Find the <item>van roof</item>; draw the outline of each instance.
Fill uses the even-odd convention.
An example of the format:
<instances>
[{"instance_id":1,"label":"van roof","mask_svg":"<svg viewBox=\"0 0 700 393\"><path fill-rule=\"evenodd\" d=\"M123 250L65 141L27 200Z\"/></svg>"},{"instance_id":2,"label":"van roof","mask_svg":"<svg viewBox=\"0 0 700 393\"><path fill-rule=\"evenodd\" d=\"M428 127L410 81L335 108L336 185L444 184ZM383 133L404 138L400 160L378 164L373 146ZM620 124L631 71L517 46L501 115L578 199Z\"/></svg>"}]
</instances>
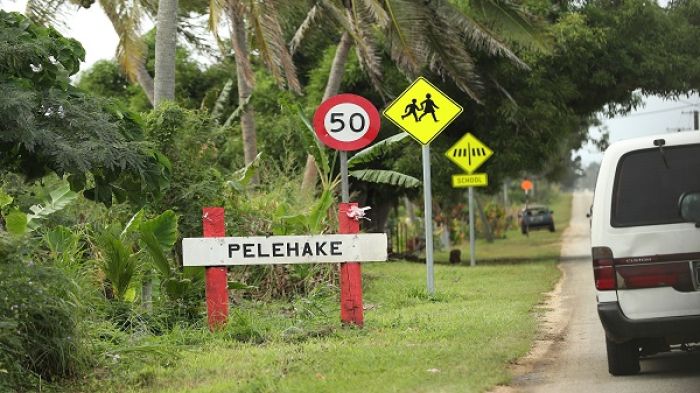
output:
<instances>
[{"instance_id":1,"label":"van roof","mask_svg":"<svg viewBox=\"0 0 700 393\"><path fill-rule=\"evenodd\" d=\"M696 143L700 143L700 132L693 131L691 132L683 132L659 134L640 137L619 141L612 144L605 150L605 155L614 155L623 154L628 151L655 147L654 141L660 139L664 139L666 143L663 145L674 145Z\"/></svg>"}]
</instances>

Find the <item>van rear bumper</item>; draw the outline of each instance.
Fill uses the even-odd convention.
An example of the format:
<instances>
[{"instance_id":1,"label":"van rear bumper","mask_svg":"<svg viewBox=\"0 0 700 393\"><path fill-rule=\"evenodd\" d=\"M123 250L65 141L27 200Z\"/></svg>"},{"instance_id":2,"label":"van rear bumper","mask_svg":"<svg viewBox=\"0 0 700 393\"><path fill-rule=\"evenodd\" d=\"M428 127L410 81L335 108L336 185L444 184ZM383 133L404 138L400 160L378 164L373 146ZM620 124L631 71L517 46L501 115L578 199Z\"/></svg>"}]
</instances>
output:
<instances>
[{"instance_id":1,"label":"van rear bumper","mask_svg":"<svg viewBox=\"0 0 700 393\"><path fill-rule=\"evenodd\" d=\"M689 340L697 340L700 335L700 315L696 316L669 317L645 319L629 319L623 313L618 302L606 302L602 303L598 303L598 313L604 329L608 338L615 342L623 342L639 338L674 337L681 337Z\"/></svg>"}]
</instances>

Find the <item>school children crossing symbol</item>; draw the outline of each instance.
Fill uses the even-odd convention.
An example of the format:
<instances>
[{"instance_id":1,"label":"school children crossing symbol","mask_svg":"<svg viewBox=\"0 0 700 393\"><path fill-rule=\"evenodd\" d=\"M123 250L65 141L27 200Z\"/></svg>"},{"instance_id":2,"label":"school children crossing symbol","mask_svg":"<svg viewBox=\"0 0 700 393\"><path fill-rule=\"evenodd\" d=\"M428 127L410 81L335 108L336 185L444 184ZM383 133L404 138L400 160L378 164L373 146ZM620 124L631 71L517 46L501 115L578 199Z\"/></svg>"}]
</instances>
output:
<instances>
[{"instance_id":1,"label":"school children crossing symbol","mask_svg":"<svg viewBox=\"0 0 700 393\"><path fill-rule=\"evenodd\" d=\"M383 115L422 144L421 148L423 173L424 211L424 223L432 223L432 200L430 176L430 142L452 122L463 111L462 107L452 100L424 78L419 77L383 111ZM424 225L426 244L425 249L427 276L427 286L428 294L432 295L435 293L434 282L433 245L432 225Z\"/></svg>"},{"instance_id":2,"label":"school children crossing symbol","mask_svg":"<svg viewBox=\"0 0 700 393\"><path fill-rule=\"evenodd\" d=\"M452 185L457 188L488 185L488 179L486 174L473 174L494 152L471 134L467 133L445 153L446 157L461 168L467 172L467 174L453 175L452 180Z\"/></svg>"},{"instance_id":3,"label":"school children crossing symbol","mask_svg":"<svg viewBox=\"0 0 700 393\"><path fill-rule=\"evenodd\" d=\"M423 145L427 145L455 119L463 110L461 106L455 102L424 78L419 77L383 111L385 117L402 129Z\"/></svg>"}]
</instances>

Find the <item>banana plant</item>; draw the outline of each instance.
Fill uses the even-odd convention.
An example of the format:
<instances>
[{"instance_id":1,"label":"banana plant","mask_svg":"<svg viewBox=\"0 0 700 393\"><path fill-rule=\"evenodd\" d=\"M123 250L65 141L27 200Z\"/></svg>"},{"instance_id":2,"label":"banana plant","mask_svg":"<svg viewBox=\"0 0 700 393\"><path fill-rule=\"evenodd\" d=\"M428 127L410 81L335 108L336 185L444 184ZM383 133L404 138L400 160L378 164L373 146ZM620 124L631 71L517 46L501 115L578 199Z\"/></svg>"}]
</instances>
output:
<instances>
[{"instance_id":1,"label":"banana plant","mask_svg":"<svg viewBox=\"0 0 700 393\"><path fill-rule=\"evenodd\" d=\"M160 279L162 291L170 300L182 299L193 283L203 280L201 269L180 269L172 257L172 250L178 238L177 217L173 211L169 210L151 219L146 219L143 209L135 214L123 228L118 224L114 224L103 229L96 242L101 252L100 267L106 279L110 283L113 296L119 300L134 300L135 296L134 285L139 270L149 271L154 268Z\"/></svg>"},{"instance_id":2,"label":"banana plant","mask_svg":"<svg viewBox=\"0 0 700 393\"><path fill-rule=\"evenodd\" d=\"M133 301L135 297L135 290L133 286L134 280L138 273L139 261L138 254L133 252L130 242L122 236L120 234L119 224L112 224L103 229L96 239L95 243L99 249L99 261L98 265L105 278L105 296L109 299L115 299L121 301Z\"/></svg>"},{"instance_id":3,"label":"banana plant","mask_svg":"<svg viewBox=\"0 0 700 393\"><path fill-rule=\"evenodd\" d=\"M405 133L400 133L385 139L370 146L356 153L353 157L348 160L349 176L362 181L386 185L401 188L415 188L421 185L421 181L414 177L393 170L383 169L361 168L361 166L376 162L402 142L409 135ZM305 126L304 131L302 133L308 153L313 156L319 167L318 169L322 179L330 177L331 169L328 163L329 161L324 149L316 137L313 127L301 108L297 111Z\"/></svg>"},{"instance_id":4,"label":"banana plant","mask_svg":"<svg viewBox=\"0 0 700 393\"><path fill-rule=\"evenodd\" d=\"M49 192L49 197L40 204L33 205L29 208L30 213L23 212L18 209L14 209L8 214L3 217L5 221L6 230L11 234L19 236L27 234L39 228L42 221L47 219L50 215L65 208L78 197L78 194L70 190L69 184L66 181L57 188ZM4 192L0 194L0 208L11 204L13 199Z\"/></svg>"},{"instance_id":5,"label":"banana plant","mask_svg":"<svg viewBox=\"0 0 700 393\"><path fill-rule=\"evenodd\" d=\"M177 217L173 211L169 210L154 218L143 221L139 227L139 239L142 249L146 250L148 259L159 275L162 289L169 299L176 300L184 298L193 284L204 282L203 269L187 267L180 268L172 256L172 250L178 238Z\"/></svg>"},{"instance_id":6,"label":"banana plant","mask_svg":"<svg viewBox=\"0 0 700 393\"><path fill-rule=\"evenodd\" d=\"M42 238L49 251L49 255L56 265L64 269L68 269L77 268L81 259L81 255L84 250L81 240L81 230L72 230L64 226L60 225L44 232Z\"/></svg>"}]
</instances>

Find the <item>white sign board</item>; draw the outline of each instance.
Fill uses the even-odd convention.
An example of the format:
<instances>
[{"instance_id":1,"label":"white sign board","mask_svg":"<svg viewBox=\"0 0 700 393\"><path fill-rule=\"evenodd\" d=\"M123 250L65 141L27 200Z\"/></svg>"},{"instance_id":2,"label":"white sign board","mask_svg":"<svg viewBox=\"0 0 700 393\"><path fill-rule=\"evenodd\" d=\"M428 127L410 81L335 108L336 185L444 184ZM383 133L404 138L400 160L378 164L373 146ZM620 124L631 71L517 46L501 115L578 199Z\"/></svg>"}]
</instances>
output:
<instances>
[{"instance_id":1,"label":"white sign board","mask_svg":"<svg viewBox=\"0 0 700 393\"><path fill-rule=\"evenodd\" d=\"M191 266L258 265L277 264L326 263L387 261L387 238L385 233L372 233L370 234L341 234L306 236L237 237L187 238L183 239L183 266Z\"/></svg>"}]
</instances>

